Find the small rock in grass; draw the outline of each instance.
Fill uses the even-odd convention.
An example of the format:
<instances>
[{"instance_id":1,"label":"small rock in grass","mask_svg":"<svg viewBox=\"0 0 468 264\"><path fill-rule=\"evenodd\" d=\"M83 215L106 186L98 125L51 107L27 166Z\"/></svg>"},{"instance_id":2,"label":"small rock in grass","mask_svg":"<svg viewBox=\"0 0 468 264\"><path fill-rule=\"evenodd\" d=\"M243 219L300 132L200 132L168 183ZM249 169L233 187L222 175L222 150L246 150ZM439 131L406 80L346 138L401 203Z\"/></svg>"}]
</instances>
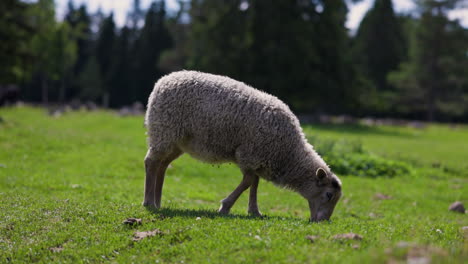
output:
<instances>
[{"instance_id":1,"label":"small rock in grass","mask_svg":"<svg viewBox=\"0 0 468 264\"><path fill-rule=\"evenodd\" d=\"M138 218L128 218L122 222L123 224L130 225L140 225L142 224L142 220Z\"/></svg>"},{"instance_id":2,"label":"small rock in grass","mask_svg":"<svg viewBox=\"0 0 468 264\"><path fill-rule=\"evenodd\" d=\"M147 237L149 237L154 236L158 234L159 235L163 235L164 233L159 229L154 229L156 230L148 231L138 232L138 231L134 233L133 241L139 241Z\"/></svg>"},{"instance_id":3,"label":"small rock in grass","mask_svg":"<svg viewBox=\"0 0 468 264\"><path fill-rule=\"evenodd\" d=\"M54 253L57 253L62 251L64 249L60 246L56 247L53 247L49 248L50 251Z\"/></svg>"},{"instance_id":4,"label":"small rock in grass","mask_svg":"<svg viewBox=\"0 0 468 264\"><path fill-rule=\"evenodd\" d=\"M430 258L426 257L412 257L408 256L407 261L408 264L429 264L430 262Z\"/></svg>"},{"instance_id":5,"label":"small rock in grass","mask_svg":"<svg viewBox=\"0 0 468 264\"><path fill-rule=\"evenodd\" d=\"M197 217L196 219L197 221L201 220L201 217Z\"/></svg>"},{"instance_id":6,"label":"small rock in grass","mask_svg":"<svg viewBox=\"0 0 468 264\"><path fill-rule=\"evenodd\" d=\"M354 249L358 249L361 247L357 244L353 244L352 247Z\"/></svg>"},{"instance_id":7,"label":"small rock in grass","mask_svg":"<svg viewBox=\"0 0 468 264\"><path fill-rule=\"evenodd\" d=\"M463 204L459 201L457 201L453 203L449 206L449 210L452 211L461 213L465 213L465 208Z\"/></svg>"},{"instance_id":8,"label":"small rock in grass","mask_svg":"<svg viewBox=\"0 0 468 264\"><path fill-rule=\"evenodd\" d=\"M262 240L260 236L259 235L255 235L254 238L254 239L258 240Z\"/></svg>"},{"instance_id":9,"label":"small rock in grass","mask_svg":"<svg viewBox=\"0 0 468 264\"><path fill-rule=\"evenodd\" d=\"M310 235L306 235L308 236L304 237L312 243L314 243L319 237L320 236Z\"/></svg>"},{"instance_id":10,"label":"small rock in grass","mask_svg":"<svg viewBox=\"0 0 468 264\"><path fill-rule=\"evenodd\" d=\"M389 200L393 198L391 196L380 193L376 193L374 196L375 199L378 200Z\"/></svg>"},{"instance_id":11,"label":"small rock in grass","mask_svg":"<svg viewBox=\"0 0 468 264\"><path fill-rule=\"evenodd\" d=\"M333 239L340 240L362 240L363 238L362 236L354 233L347 233L345 234L339 234L334 236Z\"/></svg>"},{"instance_id":12,"label":"small rock in grass","mask_svg":"<svg viewBox=\"0 0 468 264\"><path fill-rule=\"evenodd\" d=\"M468 226L463 226L462 229L461 228L464 238L468 240Z\"/></svg>"},{"instance_id":13,"label":"small rock in grass","mask_svg":"<svg viewBox=\"0 0 468 264\"><path fill-rule=\"evenodd\" d=\"M397 243L396 246L398 248L407 248L413 245L414 244L405 241L401 241Z\"/></svg>"},{"instance_id":14,"label":"small rock in grass","mask_svg":"<svg viewBox=\"0 0 468 264\"><path fill-rule=\"evenodd\" d=\"M370 212L369 215L369 217L373 219L378 218L378 215L372 212Z\"/></svg>"}]
</instances>

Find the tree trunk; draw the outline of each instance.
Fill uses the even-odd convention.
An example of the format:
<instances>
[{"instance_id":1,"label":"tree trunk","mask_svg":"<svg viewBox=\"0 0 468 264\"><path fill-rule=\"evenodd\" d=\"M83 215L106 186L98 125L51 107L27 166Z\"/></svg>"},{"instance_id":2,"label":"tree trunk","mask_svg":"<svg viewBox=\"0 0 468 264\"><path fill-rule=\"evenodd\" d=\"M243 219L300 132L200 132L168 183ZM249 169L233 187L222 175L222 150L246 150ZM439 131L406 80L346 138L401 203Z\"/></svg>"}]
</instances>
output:
<instances>
[{"instance_id":1,"label":"tree trunk","mask_svg":"<svg viewBox=\"0 0 468 264\"><path fill-rule=\"evenodd\" d=\"M435 85L436 80L432 80L427 86L428 86L427 103L427 121L431 122L434 121L435 107L436 92L436 88ZM435 76L435 71L434 74Z\"/></svg>"},{"instance_id":2,"label":"tree trunk","mask_svg":"<svg viewBox=\"0 0 468 264\"><path fill-rule=\"evenodd\" d=\"M45 76L43 74L42 79L42 84L41 82L42 90L42 103L45 105L49 104L48 103L48 84Z\"/></svg>"},{"instance_id":3,"label":"tree trunk","mask_svg":"<svg viewBox=\"0 0 468 264\"><path fill-rule=\"evenodd\" d=\"M109 97L110 97L108 92L105 92L103 96L103 99L102 104L104 108L108 108L109 106Z\"/></svg>"},{"instance_id":4,"label":"tree trunk","mask_svg":"<svg viewBox=\"0 0 468 264\"><path fill-rule=\"evenodd\" d=\"M61 83L59 93L59 102L63 104L65 103L65 97L66 93L65 95L66 90L65 83L65 77L63 77L61 81Z\"/></svg>"},{"instance_id":5,"label":"tree trunk","mask_svg":"<svg viewBox=\"0 0 468 264\"><path fill-rule=\"evenodd\" d=\"M430 99L428 100L427 117L427 121L431 122L435 121L434 120L435 107L434 100Z\"/></svg>"}]
</instances>

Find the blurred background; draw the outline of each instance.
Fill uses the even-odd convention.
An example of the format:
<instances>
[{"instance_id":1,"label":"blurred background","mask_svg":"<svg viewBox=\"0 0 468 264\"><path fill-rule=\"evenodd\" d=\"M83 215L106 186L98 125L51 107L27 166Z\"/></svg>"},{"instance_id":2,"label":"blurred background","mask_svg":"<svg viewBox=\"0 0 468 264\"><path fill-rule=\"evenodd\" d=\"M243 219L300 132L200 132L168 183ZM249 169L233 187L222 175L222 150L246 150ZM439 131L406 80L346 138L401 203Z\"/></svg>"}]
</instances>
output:
<instances>
[{"instance_id":1,"label":"blurred background","mask_svg":"<svg viewBox=\"0 0 468 264\"><path fill-rule=\"evenodd\" d=\"M295 113L312 115L333 114L344 114L357 117L367 116L449 122L468 122L468 0L276 0L172 0L146 1L134 0L104 1L40 0L34 1L0 0L0 106L22 101L46 105L60 105L85 103L103 107L118 108L136 103L145 104L156 80L167 73L183 69L202 71L229 76L277 96L288 104Z\"/></svg>"}]
</instances>

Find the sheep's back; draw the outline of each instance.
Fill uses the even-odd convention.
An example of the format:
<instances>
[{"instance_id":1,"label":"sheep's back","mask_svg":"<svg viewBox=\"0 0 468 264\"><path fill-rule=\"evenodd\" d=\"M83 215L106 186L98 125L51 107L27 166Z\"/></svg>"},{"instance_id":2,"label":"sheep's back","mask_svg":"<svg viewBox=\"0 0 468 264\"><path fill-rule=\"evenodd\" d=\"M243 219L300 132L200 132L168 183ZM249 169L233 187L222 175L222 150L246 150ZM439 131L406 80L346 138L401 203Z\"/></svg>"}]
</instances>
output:
<instances>
[{"instance_id":1,"label":"sheep's back","mask_svg":"<svg viewBox=\"0 0 468 264\"><path fill-rule=\"evenodd\" d=\"M243 146L247 151L254 152L260 157L278 152L278 148L286 148L304 139L296 118L285 104L275 97L255 89L245 84L226 77L191 71L183 71L170 74L162 78L157 82L149 100L146 120L149 136L174 141L186 152L202 160L211 162L236 161L236 150Z\"/></svg>"}]
</instances>

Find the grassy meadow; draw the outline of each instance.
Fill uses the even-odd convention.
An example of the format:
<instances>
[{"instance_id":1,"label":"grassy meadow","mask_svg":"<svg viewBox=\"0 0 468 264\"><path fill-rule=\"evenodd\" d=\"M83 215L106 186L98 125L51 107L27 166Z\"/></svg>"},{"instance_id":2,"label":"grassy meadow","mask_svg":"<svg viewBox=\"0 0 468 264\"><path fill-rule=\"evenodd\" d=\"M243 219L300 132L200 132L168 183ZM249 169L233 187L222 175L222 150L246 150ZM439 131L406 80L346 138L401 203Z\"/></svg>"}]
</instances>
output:
<instances>
[{"instance_id":1,"label":"grassy meadow","mask_svg":"<svg viewBox=\"0 0 468 264\"><path fill-rule=\"evenodd\" d=\"M342 171L343 195L330 222L310 223L307 202L297 194L260 180L258 197L260 210L266 217L254 218L247 215L247 193L241 196L228 216L217 215L218 203L235 188L242 177L237 167L231 164L213 165L201 163L185 155L174 162L167 172L163 193L162 209L156 212L148 211L142 206L144 181L143 159L146 152L145 131L142 117L120 117L112 112L70 112L58 117L50 117L45 110L27 107L0 108L0 263L48 262L189 263L449 263L466 263L468 259L468 230L462 228L468 225L468 215L448 211L448 205L457 200L468 205L468 126L431 125L423 129L400 127L373 127L342 125L305 126L305 131L319 151ZM130 217L142 219L142 225L123 225L123 221ZM348 233L359 234L363 239L341 239L334 236ZM154 235L139 239L135 232L155 231Z\"/></svg>"}]
</instances>

